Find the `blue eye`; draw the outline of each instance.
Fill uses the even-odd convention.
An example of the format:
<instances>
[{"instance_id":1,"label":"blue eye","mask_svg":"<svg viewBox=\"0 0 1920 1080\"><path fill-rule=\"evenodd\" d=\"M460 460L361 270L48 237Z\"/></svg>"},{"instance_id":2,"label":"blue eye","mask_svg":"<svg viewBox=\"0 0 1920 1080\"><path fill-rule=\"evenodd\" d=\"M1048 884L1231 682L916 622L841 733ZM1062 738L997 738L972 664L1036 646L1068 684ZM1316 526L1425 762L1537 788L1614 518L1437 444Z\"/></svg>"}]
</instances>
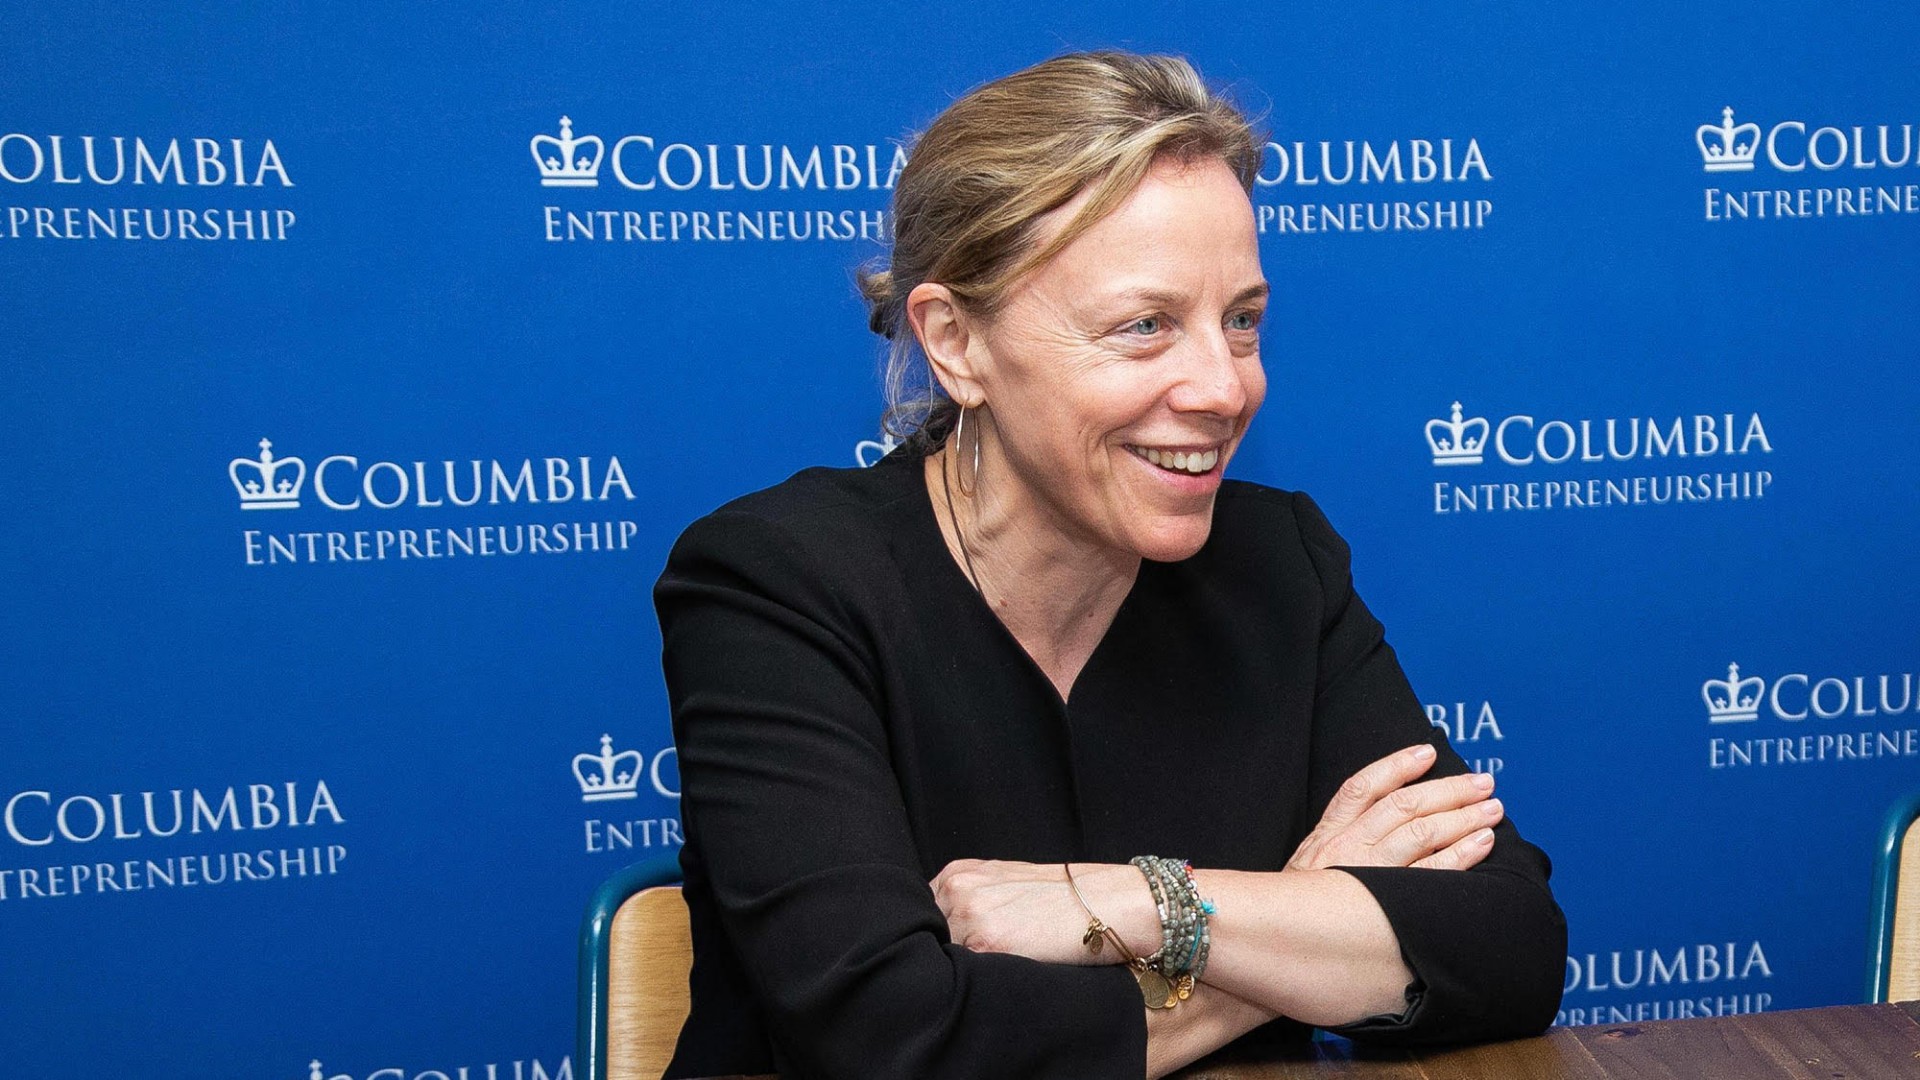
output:
<instances>
[{"instance_id":1,"label":"blue eye","mask_svg":"<svg viewBox=\"0 0 1920 1080\"><path fill-rule=\"evenodd\" d=\"M1259 316L1252 312L1239 312L1229 317L1228 325L1231 330L1249 331L1258 328Z\"/></svg>"},{"instance_id":2,"label":"blue eye","mask_svg":"<svg viewBox=\"0 0 1920 1080\"><path fill-rule=\"evenodd\" d=\"M1136 333L1146 336L1150 336L1158 332L1161 326L1161 319L1155 315L1139 319L1129 325L1128 329L1129 333Z\"/></svg>"}]
</instances>

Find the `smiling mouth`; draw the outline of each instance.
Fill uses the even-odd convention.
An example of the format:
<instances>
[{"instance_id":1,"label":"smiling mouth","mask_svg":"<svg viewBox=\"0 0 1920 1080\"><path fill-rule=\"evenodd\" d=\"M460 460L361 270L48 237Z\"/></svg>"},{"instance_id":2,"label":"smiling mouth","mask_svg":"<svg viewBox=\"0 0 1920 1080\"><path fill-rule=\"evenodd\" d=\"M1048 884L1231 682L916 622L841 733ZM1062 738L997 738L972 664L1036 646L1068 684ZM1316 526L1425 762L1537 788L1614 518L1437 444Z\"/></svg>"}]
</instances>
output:
<instances>
[{"instance_id":1,"label":"smiling mouth","mask_svg":"<svg viewBox=\"0 0 1920 1080\"><path fill-rule=\"evenodd\" d=\"M1167 471L1197 475L1213 470L1219 459L1221 449L1217 446L1201 450L1166 450L1142 447L1131 444L1123 444L1128 451L1140 459Z\"/></svg>"}]
</instances>

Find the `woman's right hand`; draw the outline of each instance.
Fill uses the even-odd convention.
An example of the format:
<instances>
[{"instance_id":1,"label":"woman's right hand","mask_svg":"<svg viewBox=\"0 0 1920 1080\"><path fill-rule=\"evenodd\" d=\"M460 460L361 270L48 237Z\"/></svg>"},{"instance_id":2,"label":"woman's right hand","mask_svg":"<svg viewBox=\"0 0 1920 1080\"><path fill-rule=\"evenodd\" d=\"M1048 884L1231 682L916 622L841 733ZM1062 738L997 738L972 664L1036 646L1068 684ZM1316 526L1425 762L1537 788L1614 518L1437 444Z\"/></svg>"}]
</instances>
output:
<instances>
[{"instance_id":1,"label":"woman's right hand","mask_svg":"<svg viewBox=\"0 0 1920 1080\"><path fill-rule=\"evenodd\" d=\"M1329 803L1321 819L1289 860L1286 870L1310 870L1338 866L1409 866L1438 869L1466 870L1481 861L1493 850L1493 828L1504 816L1500 800L1490 798L1494 785L1492 776L1472 773L1415 783L1435 762L1433 747L1423 744L1393 753L1365 767L1344 782Z\"/></svg>"}]
</instances>

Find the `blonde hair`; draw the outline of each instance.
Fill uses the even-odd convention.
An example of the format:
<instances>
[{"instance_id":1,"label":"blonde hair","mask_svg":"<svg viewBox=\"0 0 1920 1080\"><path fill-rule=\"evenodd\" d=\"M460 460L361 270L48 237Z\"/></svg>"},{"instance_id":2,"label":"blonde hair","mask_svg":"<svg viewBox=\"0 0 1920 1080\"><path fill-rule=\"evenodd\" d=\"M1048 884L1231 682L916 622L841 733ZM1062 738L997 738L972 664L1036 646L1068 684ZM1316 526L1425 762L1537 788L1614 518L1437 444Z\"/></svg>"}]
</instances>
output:
<instances>
[{"instance_id":1,"label":"blonde hair","mask_svg":"<svg viewBox=\"0 0 1920 1080\"><path fill-rule=\"evenodd\" d=\"M969 311L991 317L1017 279L1049 259L1124 201L1159 158L1224 161L1251 193L1262 146L1245 114L1223 95L1210 90L1192 66L1181 57L1099 51L1064 54L983 85L955 101L918 137L893 194L894 242L885 266L869 266L855 275L874 331L889 339L883 432L929 449L944 440L958 410L933 377L906 317L906 297L917 284L930 281L945 285ZM1092 193L1075 217L1044 246L1034 245L1035 221L1090 187Z\"/></svg>"}]
</instances>

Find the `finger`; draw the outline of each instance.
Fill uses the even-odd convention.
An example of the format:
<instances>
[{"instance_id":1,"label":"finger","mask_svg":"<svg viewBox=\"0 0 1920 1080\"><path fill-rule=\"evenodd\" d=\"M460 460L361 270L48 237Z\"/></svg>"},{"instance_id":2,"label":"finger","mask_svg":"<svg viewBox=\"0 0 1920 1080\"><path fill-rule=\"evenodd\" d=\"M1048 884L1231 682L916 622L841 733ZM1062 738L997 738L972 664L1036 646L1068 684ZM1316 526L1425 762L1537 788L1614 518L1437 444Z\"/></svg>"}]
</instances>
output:
<instances>
[{"instance_id":1,"label":"finger","mask_svg":"<svg viewBox=\"0 0 1920 1080\"><path fill-rule=\"evenodd\" d=\"M1420 744L1386 756L1361 769L1343 783L1329 803L1320 821L1319 828L1337 830L1350 824L1369 809L1384 795L1402 787L1426 772L1437 757L1430 744Z\"/></svg>"},{"instance_id":2,"label":"finger","mask_svg":"<svg viewBox=\"0 0 1920 1080\"><path fill-rule=\"evenodd\" d=\"M1405 866L1449 847L1480 830L1494 826L1502 819L1504 809L1498 799L1489 799L1471 806L1418 817L1395 831L1371 849L1382 864Z\"/></svg>"},{"instance_id":3,"label":"finger","mask_svg":"<svg viewBox=\"0 0 1920 1080\"><path fill-rule=\"evenodd\" d=\"M1493 778L1486 774L1467 773L1401 787L1385 794L1354 823L1350 831L1353 837L1365 843L1376 844L1410 822L1426 816L1470 805L1487 799L1494 787Z\"/></svg>"},{"instance_id":4,"label":"finger","mask_svg":"<svg viewBox=\"0 0 1920 1080\"><path fill-rule=\"evenodd\" d=\"M1490 827L1472 833L1446 848L1411 864L1415 867L1448 870L1466 870L1482 861L1494 848L1494 832Z\"/></svg>"},{"instance_id":5,"label":"finger","mask_svg":"<svg viewBox=\"0 0 1920 1080\"><path fill-rule=\"evenodd\" d=\"M976 859L964 858L951 861L944 866L931 881L930 885L938 890L955 875L980 865L983 861Z\"/></svg>"}]
</instances>

